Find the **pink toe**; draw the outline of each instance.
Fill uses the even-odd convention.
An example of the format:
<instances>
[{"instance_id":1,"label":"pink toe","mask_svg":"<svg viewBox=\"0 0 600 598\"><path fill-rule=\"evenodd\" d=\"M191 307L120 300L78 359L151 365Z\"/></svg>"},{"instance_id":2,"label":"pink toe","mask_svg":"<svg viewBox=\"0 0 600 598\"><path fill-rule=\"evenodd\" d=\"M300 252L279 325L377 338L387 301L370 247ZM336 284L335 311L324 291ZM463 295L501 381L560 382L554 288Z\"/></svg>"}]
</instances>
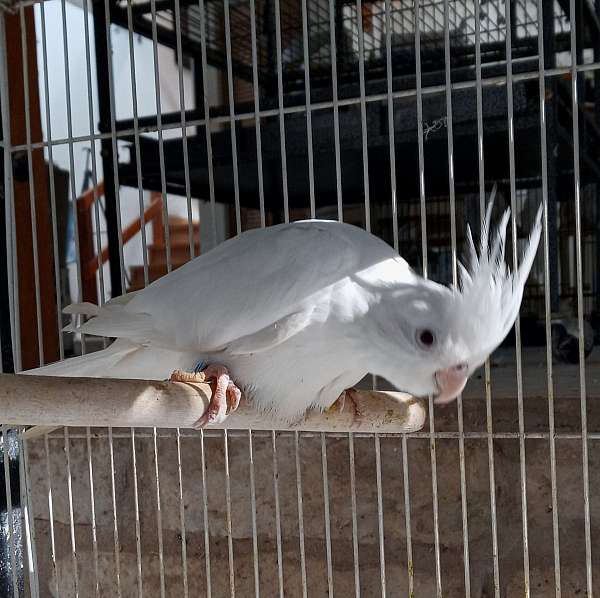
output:
<instances>
[{"instance_id":1,"label":"pink toe","mask_svg":"<svg viewBox=\"0 0 600 598\"><path fill-rule=\"evenodd\" d=\"M215 365L214 364L206 367L202 372L206 379L212 379L215 383L214 392L207 409L205 413L194 423L193 428L200 429L211 424L220 423L225 420L228 414L234 411L238 408L242 395L241 391L229 377L229 373L227 368L221 365Z\"/></svg>"}]
</instances>

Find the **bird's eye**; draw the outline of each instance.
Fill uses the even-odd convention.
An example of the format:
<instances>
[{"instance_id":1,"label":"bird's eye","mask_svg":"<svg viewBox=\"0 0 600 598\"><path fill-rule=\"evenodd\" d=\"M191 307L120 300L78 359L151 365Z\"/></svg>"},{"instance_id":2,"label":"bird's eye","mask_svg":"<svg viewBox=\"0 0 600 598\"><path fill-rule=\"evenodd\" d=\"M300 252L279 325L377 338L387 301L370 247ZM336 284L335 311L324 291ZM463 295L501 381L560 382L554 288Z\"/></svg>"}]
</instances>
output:
<instances>
[{"instance_id":1,"label":"bird's eye","mask_svg":"<svg viewBox=\"0 0 600 598\"><path fill-rule=\"evenodd\" d=\"M422 347L428 349L434 346L435 342L435 335L431 330L427 329L423 329L418 331L416 336L418 344Z\"/></svg>"}]
</instances>

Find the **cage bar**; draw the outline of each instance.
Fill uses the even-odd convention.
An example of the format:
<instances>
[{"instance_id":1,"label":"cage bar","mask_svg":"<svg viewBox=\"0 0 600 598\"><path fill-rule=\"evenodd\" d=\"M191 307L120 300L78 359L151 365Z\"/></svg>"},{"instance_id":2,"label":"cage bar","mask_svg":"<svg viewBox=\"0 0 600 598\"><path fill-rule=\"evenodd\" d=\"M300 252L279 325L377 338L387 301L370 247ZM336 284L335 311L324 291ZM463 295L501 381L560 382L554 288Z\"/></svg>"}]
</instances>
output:
<instances>
[{"instance_id":1,"label":"cage bar","mask_svg":"<svg viewBox=\"0 0 600 598\"><path fill-rule=\"evenodd\" d=\"M352 540L353 554L354 576L355 595L358 598L361 592L360 579L359 547L358 534L357 510L356 487L356 471L355 462L354 439L354 434L348 433L349 462L350 472L350 491L352 518Z\"/></svg>"},{"instance_id":2,"label":"cage bar","mask_svg":"<svg viewBox=\"0 0 600 598\"><path fill-rule=\"evenodd\" d=\"M553 534L554 572L555 594L556 598L560 598L562 594L561 582L559 519L556 459L555 424L552 342L551 317L550 262L548 215L548 172L546 106L546 82L543 72L545 64L544 51L543 3L539 0L537 4L538 16L538 28L539 80L540 145L541 161L542 193L544 208L543 220L544 222L543 241L544 276L544 319L546 343L546 359L547 377L549 440Z\"/></svg>"},{"instance_id":3,"label":"cage bar","mask_svg":"<svg viewBox=\"0 0 600 598\"><path fill-rule=\"evenodd\" d=\"M139 598L143 597L142 564L141 539L141 531L138 484L137 460L136 447L136 435L135 428L131 427L131 434L132 466L134 492L134 506L135 528L136 556L136 565L137 587Z\"/></svg>"},{"instance_id":4,"label":"cage bar","mask_svg":"<svg viewBox=\"0 0 600 598\"><path fill-rule=\"evenodd\" d=\"M255 474L254 462L253 439L253 435L252 430L248 430L249 465L250 473L250 485L251 507L252 534L253 556L253 564L254 582L255 598L260 597L259 572L259 563L258 542L256 512L256 497ZM299 500L301 500L301 493L300 496Z\"/></svg>"},{"instance_id":5,"label":"cage bar","mask_svg":"<svg viewBox=\"0 0 600 598\"><path fill-rule=\"evenodd\" d=\"M576 13L576 4L574 0L570 0L569 6L570 26L571 86L572 108L573 158L574 195L576 254L576 281L579 367L581 423L583 474L583 506L585 526L585 542L587 595L593 596L592 550L591 539L589 473L589 465L587 431L587 405L585 363L583 329L584 331L583 308L582 254L581 207L581 191L579 117L578 74L574 66L579 62L577 54L577 21L581 22L581 12Z\"/></svg>"}]
</instances>

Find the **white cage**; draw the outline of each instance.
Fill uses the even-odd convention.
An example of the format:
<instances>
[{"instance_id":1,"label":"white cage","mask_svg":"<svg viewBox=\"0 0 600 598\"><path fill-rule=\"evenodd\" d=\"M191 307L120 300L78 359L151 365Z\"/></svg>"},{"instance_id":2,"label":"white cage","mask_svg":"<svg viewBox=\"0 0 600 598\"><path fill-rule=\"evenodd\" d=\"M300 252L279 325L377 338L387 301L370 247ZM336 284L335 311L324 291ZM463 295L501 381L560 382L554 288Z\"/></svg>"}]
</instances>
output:
<instances>
[{"instance_id":1,"label":"white cage","mask_svg":"<svg viewBox=\"0 0 600 598\"><path fill-rule=\"evenodd\" d=\"M434 409L432 401L406 401L402 425L355 430L339 419L323 427L271 430L260 426L193 432L162 422L97 427L93 402L128 395L126 386L89 390L88 406L68 427L45 426L35 414L35 389L0 376L4 493L0 523L0 592L7 596L264 596L592 596L599 580L600 466L596 444L600 437L600 365L593 344L600 336L600 4L581 0L123 0L48 0L41 2L0 1L0 77L2 192L0 259L0 330L2 371L7 374L106 346L107 340L62 334L64 304L78 299L97 303L148 283L245 229L303 218L334 218L358 224L387 241L420 272L444 283L455 282L467 221L477 230L488 191L497 182L500 205L511 205L510 254L514 264L542 201L544 233L514 331L452 406ZM20 408L36 421L14 421ZM47 405L62 388L47 388Z\"/></svg>"}]
</instances>

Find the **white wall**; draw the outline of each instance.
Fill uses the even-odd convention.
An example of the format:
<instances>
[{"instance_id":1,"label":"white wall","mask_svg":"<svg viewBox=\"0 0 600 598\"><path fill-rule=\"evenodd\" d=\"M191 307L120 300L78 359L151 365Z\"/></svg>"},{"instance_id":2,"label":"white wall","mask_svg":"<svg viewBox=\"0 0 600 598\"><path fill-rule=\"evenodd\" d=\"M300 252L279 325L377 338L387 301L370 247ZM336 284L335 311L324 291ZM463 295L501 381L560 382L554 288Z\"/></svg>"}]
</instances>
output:
<instances>
[{"instance_id":1,"label":"white wall","mask_svg":"<svg viewBox=\"0 0 600 598\"><path fill-rule=\"evenodd\" d=\"M51 135L54 140L68 138L68 123L63 22L61 2L44 2L44 12L48 65L48 93ZM81 6L66 2L66 34L69 64L72 135L76 137L90 135L88 64L85 48L84 12ZM123 28L111 26L114 90L117 118L133 117L133 109L128 32ZM138 114L142 116L156 114L155 74L152 41L135 34L134 49ZM161 104L162 112L180 110L178 69L173 50L159 46L158 53ZM42 126L47 137L46 112L46 100L42 46L42 19L40 4L35 6L40 88L40 99L42 107ZM120 191L121 217L123 228L139 216L139 197L137 189L122 187ZM73 171L77 195L81 192L86 159L85 149L90 147L89 140L72 144ZM91 56L89 60L91 78L92 120L94 129L97 133L98 109L94 48L93 24L90 9L88 17ZM210 208L206 201L193 201L193 217L202 219L202 251L211 248L210 221ZM143 263L141 238L140 233L123 248L126 267ZM62 169L70 170L69 145L63 144L53 146L53 162ZM209 67L208 82L211 106L220 102L219 72ZM194 106L193 80L191 71L183 69L185 106L188 110ZM187 216L187 198L168 195L169 214ZM226 209L218 204L217 215L218 242L227 237ZM103 179L99 144L95 145L99 181ZM71 283L73 299L76 299L76 274L72 266ZM166 130L163 137L181 136L181 130ZM103 218L100 229L102 244L107 244ZM149 225L147 235L149 244L152 240ZM144 193L145 205L149 200L149 193ZM108 281L108 266L105 266L105 280ZM128 159L125 151L121 159ZM107 292L110 284L105 282Z\"/></svg>"}]
</instances>

